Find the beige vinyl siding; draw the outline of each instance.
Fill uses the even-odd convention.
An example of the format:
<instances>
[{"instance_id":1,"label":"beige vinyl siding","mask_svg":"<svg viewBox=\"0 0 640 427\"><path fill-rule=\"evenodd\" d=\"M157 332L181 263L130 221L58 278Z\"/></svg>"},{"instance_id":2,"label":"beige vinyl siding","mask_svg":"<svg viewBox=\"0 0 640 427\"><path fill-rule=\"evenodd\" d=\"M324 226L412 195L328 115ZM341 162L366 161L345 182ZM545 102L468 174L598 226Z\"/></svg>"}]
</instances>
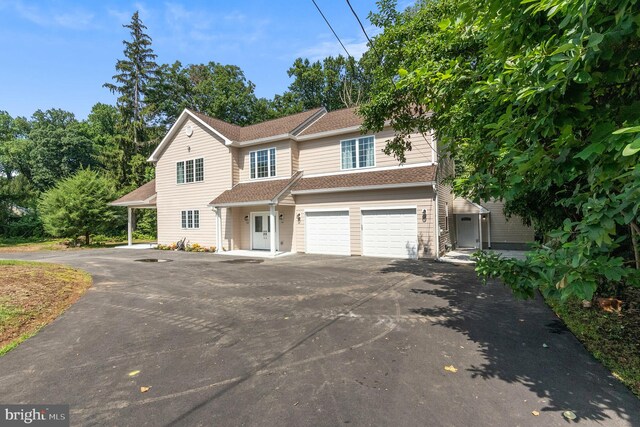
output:
<instances>
[{"instance_id":1,"label":"beige vinyl siding","mask_svg":"<svg viewBox=\"0 0 640 427\"><path fill-rule=\"evenodd\" d=\"M341 146L340 141L362 137L370 134L363 135L358 132L299 142L299 168L307 175L322 173L342 172L341 165ZM419 133L411 134L412 150L406 153L406 164L426 163L434 161L434 153L429 144L431 137L425 138ZM399 161L392 156L385 155L382 151L387 141L393 138L395 134L391 127L375 135L375 167L399 166Z\"/></svg>"},{"instance_id":2,"label":"beige vinyl siding","mask_svg":"<svg viewBox=\"0 0 640 427\"><path fill-rule=\"evenodd\" d=\"M188 119L182 126L192 125L193 135L188 138L180 128L156 164L156 177L158 224L158 243L165 244L175 242L185 237L192 243L196 243L206 246L214 246L216 242L216 232L215 213L206 205L223 191L232 186L232 163L230 151L217 137L194 121ZM181 161L204 157L204 182L176 184L176 162ZM200 229L181 229L181 210L200 210ZM227 223L226 213L223 211L223 235L226 247L230 247L232 234L231 222Z\"/></svg>"},{"instance_id":3,"label":"beige vinyl siding","mask_svg":"<svg viewBox=\"0 0 640 427\"><path fill-rule=\"evenodd\" d=\"M534 229L523 224L520 217L514 216L508 219L504 213L504 202L494 200L481 203L483 206L490 211L491 243L525 243L534 241ZM488 228L484 220L482 226L483 242L488 243Z\"/></svg>"},{"instance_id":4,"label":"beige vinyl siding","mask_svg":"<svg viewBox=\"0 0 640 427\"><path fill-rule=\"evenodd\" d=\"M434 214L433 189L428 187L420 188L402 188L394 190L379 190L316 194L310 195L299 195L295 196L296 201L294 229L295 241L295 247L298 252L305 252L305 209L349 209L350 221L350 243L351 255L361 255L361 208L372 207L390 208L397 207L411 207L416 206L416 219L418 226L418 249L420 257L433 257L435 253L434 228ZM422 220L422 209L426 209L426 221ZM300 221L296 219L300 213Z\"/></svg>"},{"instance_id":5,"label":"beige vinyl siding","mask_svg":"<svg viewBox=\"0 0 640 427\"><path fill-rule=\"evenodd\" d=\"M297 142L292 141L290 144L291 154L291 166L292 174L300 170L299 167L299 147Z\"/></svg>"},{"instance_id":6,"label":"beige vinyl siding","mask_svg":"<svg viewBox=\"0 0 640 427\"><path fill-rule=\"evenodd\" d=\"M232 185L234 185L238 183L240 179L240 173L239 158L240 156L239 149L235 147L231 148L230 148L232 159Z\"/></svg>"},{"instance_id":7,"label":"beige vinyl siding","mask_svg":"<svg viewBox=\"0 0 640 427\"><path fill-rule=\"evenodd\" d=\"M453 213L453 196L450 185L440 183L437 187L439 209L438 210L438 225L440 230L439 243L440 255L447 251L447 249L451 249L455 238L455 219ZM448 209L444 207L448 205ZM447 210L448 212L448 219L447 216Z\"/></svg>"},{"instance_id":8,"label":"beige vinyl siding","mask_svg":"<svg viewBox=\"0 0 640 427\"><path fill-rule=\"evenodd\" d=\"M233 228L234 232L233 239L233 249L251 250L251 212L269 212L269 206L265 205L263 206L241 207L230 208L232 212L228 218L233 218ZM292 250L293 242L293 228L295 209L293 206L282 206L280 205L276 207L276 220L278 224L279 231L280 251L288 252ZM283 220L281 223L278 216L283 214ZM246 222L244 216L248 217Z\"/></svg>"},{"instance_id":9,"label":"beige vinyl siding","mask_svg":"<svg viewBox=\"0 0 640 427\"><path fill-rule=\"evenodd\" d=\"M276 177L282 178L291 176L292 172L291 149L291 140L287 140L277 142L248 147L240 148L238 161L239 167L239 176L240 182L248 181L251 180L250 169L250 152L272 148L276 148Z\"/></svg>"}]
</instances>

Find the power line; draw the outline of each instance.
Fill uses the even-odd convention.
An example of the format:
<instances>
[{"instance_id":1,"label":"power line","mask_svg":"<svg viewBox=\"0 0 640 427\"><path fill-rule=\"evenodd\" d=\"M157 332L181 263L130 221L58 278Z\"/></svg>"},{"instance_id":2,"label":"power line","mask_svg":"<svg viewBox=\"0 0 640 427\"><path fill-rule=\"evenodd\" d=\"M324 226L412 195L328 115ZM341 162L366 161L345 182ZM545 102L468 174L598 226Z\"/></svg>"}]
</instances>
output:
<instances>
[{"instance_id":1,"label":"power line","mask_svg":"<svg viewBox=\"0 0 640 427\"><path fill-rule=\"evenodd\" d=\"M348 51L331 25L317 4L315 0L312 0L313 3L334 35L346 53L348 57L352 57Z\"/></svg>"},{"instance_id":2,"label":"power line","mask_svg":"<svg viewBox=\"0 0 640 427\"><path fill-rule=\"evenodd\" d=\"M369 44L379 57L381 58L381 57L377 51L372 41L369 37L359 17L352 6L350 2L350 0L345 0L348 5L351 11L357 20L359 24L361 29L369 43Z\"/></svg>"}]
</instances>

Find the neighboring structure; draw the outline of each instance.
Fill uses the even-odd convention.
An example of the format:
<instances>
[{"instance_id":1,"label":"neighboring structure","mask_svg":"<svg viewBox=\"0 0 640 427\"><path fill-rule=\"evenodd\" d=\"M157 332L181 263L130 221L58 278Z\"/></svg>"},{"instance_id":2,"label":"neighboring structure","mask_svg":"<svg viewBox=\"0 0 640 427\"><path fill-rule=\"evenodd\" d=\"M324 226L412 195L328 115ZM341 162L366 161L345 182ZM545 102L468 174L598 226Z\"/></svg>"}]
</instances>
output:
<instances>
[{"instance_id":1,"label":"neighboring structure","mask_svg":"<svg viewBox=\"0 0 640 427\"><path fill-rule=\"evenodd\" d=\"M189 110L183 112L148 160L156 163L156 180L111 203L132 208L158 208L158 244L168 244L186 237L190 242L223 250L267 250L273 254L292 251L319 254L358 255L403 258L436 257L456 244L455 204L450 189L440 181L454 170L449 162L438 162L436 142L432 135L411 134L412 150L406 153L406 163L402 165L382 152L387 140L395 135L389 126L379 133L360 134L361 120L352 108L329 112L321 108L245 127L236 126Z\"/></svg>"}]
</instances>

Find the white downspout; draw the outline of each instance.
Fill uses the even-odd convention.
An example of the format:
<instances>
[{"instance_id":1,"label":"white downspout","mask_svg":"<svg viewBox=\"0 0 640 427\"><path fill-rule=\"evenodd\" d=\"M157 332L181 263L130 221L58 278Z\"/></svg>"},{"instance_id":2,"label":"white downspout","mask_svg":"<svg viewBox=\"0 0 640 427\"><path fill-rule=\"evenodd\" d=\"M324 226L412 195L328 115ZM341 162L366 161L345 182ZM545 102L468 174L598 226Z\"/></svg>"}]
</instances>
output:
<instances>
[{"instance_id":1,"label":"white downspout","mask_svg":"<svg viewBox=\"0 0 640 427\"><path fill-rule=\"evenodd\" d=\"M435 260L439 260L440 245L439 236L440 238L439 221L439 213L438 196L438 192L435 184L434 183L433 188L435 192L435 219L434 223L435 233Z\"/></svg>"},{"instance_id":2,"label":"white downspout","mask_svg":"<svg viewBox=\"0 0 640 427\"><path fill-rule=\"evenodd\" d=\"M478 222L479 220L479 250L481 250L483 249L482 244L482 213L479 213Z\"/></svg>"},{"instance_id":3,"label":"white downspout","mask_svg":"<svg viewBox=\"0 0 640 427\"><path fill-rule=\"evenodd\" d=\"M132 219L133 221L132 214L132 209L133 208L129 207L127 208L128 212L128 221L127 234L128 246L132 246L132 232L133 228Z\"/></svg>"},{"instance_id":4,"label":"white downspout","mask_svg":"<svg viewBox=\"0 0 640 427\"><path fill-rule=\"evenodd\" d=\"M490 213L488 213L486 217L487 219L488 240L488 249L491 249L491 228L490 223L491 225L491 220Z\"/></svg>"},{"instance_id":5,"label":"white downspout","mask_svg":"<svg viewBox=\"0 0 640 427\"><path fill-rule=\"evenodd\" d=\"M216 253L220 253L222 250L222 233L221 212L222 208L221 207L217 207L213 209L215 209L216 219Z\"/></svg>"}]
</instances>

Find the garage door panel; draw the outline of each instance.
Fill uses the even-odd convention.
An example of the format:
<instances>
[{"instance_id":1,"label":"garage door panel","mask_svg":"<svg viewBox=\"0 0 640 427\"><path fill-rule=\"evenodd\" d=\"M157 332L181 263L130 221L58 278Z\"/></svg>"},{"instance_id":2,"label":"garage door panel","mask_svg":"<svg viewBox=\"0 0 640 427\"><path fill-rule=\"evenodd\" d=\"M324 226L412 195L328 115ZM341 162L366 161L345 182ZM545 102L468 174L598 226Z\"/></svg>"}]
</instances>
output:
<instances>
[{"instance_id":1,"label":"garage door panel","mask_svg":"<svg viewBox=\"0 0 640 427\"><path fill-rule=\"evenodd\" d=\"M350 238L349 215L348 211L333 211L329 212L306 212L306 252L314 254L323 254L350 255Z\"/></svg>"},{"instance_id":2,"label":"garage door panel","mask_svg":"<svg viewBox=\"0 0 640 427\"><path fill-rule=\"evenodd\" d=\"M363 255L398 258L417 258L418 253L417 234L417 222L416 209L381 209L362 211L362 235Z\"/></svg>"}]
</instances>

